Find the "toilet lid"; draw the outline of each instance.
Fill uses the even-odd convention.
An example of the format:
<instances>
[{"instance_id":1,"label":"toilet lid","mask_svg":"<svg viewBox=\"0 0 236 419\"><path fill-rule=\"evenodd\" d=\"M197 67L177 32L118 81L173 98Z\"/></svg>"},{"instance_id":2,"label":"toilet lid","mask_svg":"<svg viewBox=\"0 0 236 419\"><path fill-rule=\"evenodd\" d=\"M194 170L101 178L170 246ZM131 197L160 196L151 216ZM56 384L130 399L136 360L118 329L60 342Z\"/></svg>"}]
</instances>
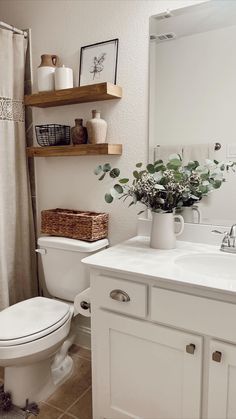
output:
<instances>
[{"instance_id":1,"label":"toilet lid","mask_svg":"<svg viewBox=\"0 0 236 419\"><path fill-rule=\"evenodd\" d=\"M10 346L33 341L50 333L57 329L66 322L66 321L70 316L71 312L70 307L67 303L43 297L36 297L21 302L11 306L0 312L0 346Z\"/></svg>"}]
</instances>

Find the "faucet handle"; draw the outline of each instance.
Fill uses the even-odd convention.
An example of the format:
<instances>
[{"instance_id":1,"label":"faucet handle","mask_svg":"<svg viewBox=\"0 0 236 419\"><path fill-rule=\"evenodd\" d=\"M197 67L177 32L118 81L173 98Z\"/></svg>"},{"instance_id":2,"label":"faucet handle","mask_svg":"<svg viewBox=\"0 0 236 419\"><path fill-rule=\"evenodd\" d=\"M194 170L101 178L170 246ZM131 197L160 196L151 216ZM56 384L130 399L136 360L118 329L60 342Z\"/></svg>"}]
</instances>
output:
<instances>
[{"instance_id":1,"label":"faucet handle","mask_svg":"<svg viewBox=\"0 0 236 419\"><path fill-rule=\"evenodd\" d=\"M224 232L217 230L212 230L212 233L214 233L218 234L223 235L222 243L222 247L226 245L228 247L230 247L230 235L228 231L224 231Z\"/></svg>"},{"instance_id":2,"label":"faucet handle","mask_svg":"<svg viewBox=\"0 0 236 419\"><path fill-rule=\"evenodd\" d=\"M224 235L226 236L228 233L229 232L225 231L223 232L215 229L211 231L213 232L211 233L214 233Z\"/></svg>"},{"instance_id":3,"label":"faucet handle","mask_svg":"<svg viewBox=\"0 0 236 419\"><path fill-rule=\"evenodd\" d=\"M233 224L231 227L230 232L231 233L229 233L231 238L236 238L236 224Z\"/></svg>"}]
</instances>

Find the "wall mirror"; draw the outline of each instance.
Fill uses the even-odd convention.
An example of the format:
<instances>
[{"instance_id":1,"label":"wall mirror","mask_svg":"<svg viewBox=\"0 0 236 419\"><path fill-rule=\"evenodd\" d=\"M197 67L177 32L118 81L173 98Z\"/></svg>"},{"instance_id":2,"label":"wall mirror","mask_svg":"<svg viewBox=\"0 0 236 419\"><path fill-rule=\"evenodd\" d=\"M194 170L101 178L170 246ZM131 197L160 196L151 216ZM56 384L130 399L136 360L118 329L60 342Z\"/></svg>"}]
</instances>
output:
<instances>
[{"instance_id":1,"label":"wall mirror","mask_svg":"<svg viewBox=\"0 0 236 419\"><path fill-rule=\"evenodd\" d=\"M153 161L157 155L160 159L168 152L174 153L185 150L192 152L207 153L206 157L220 161L236 161L236 6L236 0L213 0L188 7L163 13L150 18L150 96L149 119L149 160ZM227 180L222 186L200 201L196 208L192 208L189 214L186 209L184 216L185 221L207 224L230 225L236 222L236 173L230 173L226 175Z\"/></svg>"}]
</instances>

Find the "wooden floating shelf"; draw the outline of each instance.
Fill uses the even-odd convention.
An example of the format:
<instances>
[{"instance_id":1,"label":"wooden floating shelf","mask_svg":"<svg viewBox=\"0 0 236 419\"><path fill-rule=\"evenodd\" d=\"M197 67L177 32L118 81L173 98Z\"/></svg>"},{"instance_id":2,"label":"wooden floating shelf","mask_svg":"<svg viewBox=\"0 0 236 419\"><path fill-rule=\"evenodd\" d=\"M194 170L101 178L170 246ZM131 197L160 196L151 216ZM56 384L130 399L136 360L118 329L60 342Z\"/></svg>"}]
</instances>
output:
<instances>
[{"instance_id":1,"label":"wooden floating shelf","mask_svg":"<svg viewBox=\"0 0 236 419\"><path fill-rule=\"evenodd\" d=\"M25 106L31 106L43 108L59 106L81 103L97 101L109 100L114 99L120 99L122 96L122 88L119 86L111 84L106 82L107 83L102 83L78 87L67 89L44 92L39 93L25 96L24 101Z\"/></svg>"},{"instance_id":2,"label":"wooden floating shelf","mask_svg":"<svg viewBox=\"0 0 236 419\"><path fill-rule=\"evenodd\" d=\"M103 144L86 144L75 146L59 146L37 147L30 147L26 148L28 157L52 157L73 156L80 156L103 155L122 155L122 144L109 144L105 143Z\"/></svg>"}]
</instances>

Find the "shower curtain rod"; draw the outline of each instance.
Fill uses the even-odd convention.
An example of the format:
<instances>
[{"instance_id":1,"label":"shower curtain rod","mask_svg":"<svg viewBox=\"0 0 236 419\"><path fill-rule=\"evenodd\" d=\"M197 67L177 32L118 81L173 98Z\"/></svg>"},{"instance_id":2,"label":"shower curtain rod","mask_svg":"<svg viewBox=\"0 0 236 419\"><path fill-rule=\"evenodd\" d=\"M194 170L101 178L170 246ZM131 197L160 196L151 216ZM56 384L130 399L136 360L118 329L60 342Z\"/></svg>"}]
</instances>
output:
<instances>
[{"instance_id":1,"label":"shower curtain rod","mask_svg":"<svg viewBox=\"0 0 236 419\"><path fill-rule=\"evenodd\" d=\"M15 27L4 22L0 21L0 28L1 28L5 29L10 30L15 33L18 34L24 35L25 39L28 35L27 32L16 28Z\"/></svg>"}]
</instances>

